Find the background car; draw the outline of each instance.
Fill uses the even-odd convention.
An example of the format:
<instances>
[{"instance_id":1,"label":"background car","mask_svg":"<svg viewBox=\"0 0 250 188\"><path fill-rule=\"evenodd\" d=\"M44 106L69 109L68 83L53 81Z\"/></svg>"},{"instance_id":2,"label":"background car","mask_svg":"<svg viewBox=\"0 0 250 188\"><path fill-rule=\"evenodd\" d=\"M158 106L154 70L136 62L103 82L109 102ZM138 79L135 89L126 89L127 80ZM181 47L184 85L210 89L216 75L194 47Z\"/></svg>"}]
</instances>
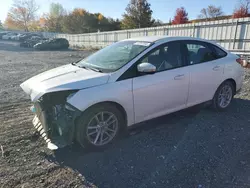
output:
<instances>
[{"instance_id":1,"label":"background car","mask_svg":"<svg viewBox=\"0 0 250 188\"><path fill-rule=\"evenodd\" d=\"M23 34L23 35L19 37L19 41L23 42L24 41L28 39L29 39L34 36L43 37L42 34L38 33L27 33Z\"/></svg>"},{"instance_id":2,"label":"background car","mask_svg":"<svg viewBox=\"0 0 250 188\"><path fill-rule=\"evenodd\" d=\"M8 39L12 40L16 40L15 39L18 35L19 34L15 35L13 35Z\"/></svg>"},{"instance_id":3,"label":"background car","mask_svg":"<svg viewBox=\"0 0 250 188\"><path fill-rule=\"evenodd\" d=\"M52 39L48 40L38 43L35 45L34 46L35 49L42 50L53 50L64 49L68 49L69 47L69 43L67 39L61 38L55 38L57 39Z\"/></svg>"},{"instance_id":4,"label":"background car","mask_svg":"<svg viewBox=\"0 0 250 188\"><path fill-rule=\"evenodd\" d=\"M32 47L38 43L42 42L43 41L48 39L45 38L36 36L32 36L32 37L28 39L23 42L20 42L20 47L25 47L34 48Z\"/></svg>"},{"instance_id":5,"label":"background car","mask_svg":"<svg viewBox=\"0 0 250 188\"><path fill-rule=\"evenodd\" d=\"M29 95L34 103L32 110L36 114L32 124L39 129L46 140L50 149L56 149L63 145L58 143L70 144L73 140L77 140L82 146L98 149L105 147L125 132L128 126L200 104L208 104L218 112L228 108L235 94L241 89L243 82L244 69L241 65L242 61L237 55L231 53L214 43L202 39L187 37L160 37L156 36L131 39L118 42L99 51L80 61L45 72L30 79L21 84L22 89Z\"/></svg>"},{"instance_id":6,"label":"background car","mask_svg":"<svg viewBox=\"0 0 250 188\"><path fill-rule=\"evenodd\" d=\"M22 34L18 37L19 39L19 41L24 41L26 39L22 38L27 36L27 33L24 33Z\"/></svg>"},{"instance_id":7,"label":"background car","mask_svg":"<svg viewBox=\"0 0 250 188\"><path fill-rule=\"evenodd\" d=\"M2 36L2 39L6 40L10 40L11 38L12 37L17 35L17 33L9 32L11 33L7 33L7 34Z\"/></svg>"},{"instance_id":8,"label":"background car","mask_svg":"<svg viewBox=\"0 0 250 188\"><path fill-rule=\"evenodd\" d=\"M0 38L1 40L3 36L9 33L8 31L3 31L1 32L0 33Z\"/></svg>"},{"instance_id":9,"label":"background car","mask_svg":"<svg viewBox=\"0 0 250 188\"><path fill-rule=\"evenodd\" d=\"M19 37L23 35L20 33L15 36L12 36L11 39L14 40L19 41Z\"/></svg>"}]
</instances>

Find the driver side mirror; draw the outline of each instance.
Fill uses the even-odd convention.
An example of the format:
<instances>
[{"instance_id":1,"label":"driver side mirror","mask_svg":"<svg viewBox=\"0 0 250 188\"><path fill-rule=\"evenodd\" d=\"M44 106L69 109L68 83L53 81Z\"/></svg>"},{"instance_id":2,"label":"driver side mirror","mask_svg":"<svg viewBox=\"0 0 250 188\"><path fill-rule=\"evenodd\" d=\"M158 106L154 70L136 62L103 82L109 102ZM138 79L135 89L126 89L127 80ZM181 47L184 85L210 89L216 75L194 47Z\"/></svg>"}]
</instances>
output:
<instances>
[{"instance_id":1,"label":"driver side mirror","mask_svg":"<svg viewBox=\"0 0 250 188\"><path fill-rule=\"evenodd\" d=\"M142 63L138 65L137 68L138 72L146 74L154 74L156 71L156 66L152 65L154 64L148 63Z\"/></svg>"}]
</instances>

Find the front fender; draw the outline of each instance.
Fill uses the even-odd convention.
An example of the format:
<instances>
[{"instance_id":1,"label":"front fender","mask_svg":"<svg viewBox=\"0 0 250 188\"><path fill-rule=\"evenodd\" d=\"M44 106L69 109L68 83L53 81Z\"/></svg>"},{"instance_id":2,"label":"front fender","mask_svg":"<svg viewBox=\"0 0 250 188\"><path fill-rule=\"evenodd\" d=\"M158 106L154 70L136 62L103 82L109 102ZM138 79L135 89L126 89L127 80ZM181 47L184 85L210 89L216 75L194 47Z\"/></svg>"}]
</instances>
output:
<instances>
[{"instance_id":1,"label":"front fender","mask_svg":"<svg viewBox=\"0 0 250 188\"><path fill-rule=\"evenodd\" d=\"M120 104L124 109L127 115L127 120L128 126L134 124L134 107L133 102L132 83L132 79L127 79L129 80L125 80L116 82L94 87L81 90L77 92L74 96L70 98L67 102L76 108L83 112L84 111L90 107L98 103L105 102L114 102Z\"/></svg>"}]
</instances>

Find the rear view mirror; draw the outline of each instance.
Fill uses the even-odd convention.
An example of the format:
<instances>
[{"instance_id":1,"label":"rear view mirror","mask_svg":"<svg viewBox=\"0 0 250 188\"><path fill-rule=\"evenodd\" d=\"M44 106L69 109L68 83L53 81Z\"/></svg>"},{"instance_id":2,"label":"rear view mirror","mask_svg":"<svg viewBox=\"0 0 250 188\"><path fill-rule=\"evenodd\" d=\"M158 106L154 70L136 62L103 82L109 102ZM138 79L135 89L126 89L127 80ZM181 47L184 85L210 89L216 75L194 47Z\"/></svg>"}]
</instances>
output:
<instances>
[{"instance_id":1,"label":"rear view mirror","mask_svg":"<svg viewBox=\"0 0 250 188\"><path fill-rule=\"evenodd\" d=\"M156 67L153 65L149 63L142 63L138 65L137 68L138 72L143 73L150 74L154 74L156 71Z\"/></svg>"}]
</instances>

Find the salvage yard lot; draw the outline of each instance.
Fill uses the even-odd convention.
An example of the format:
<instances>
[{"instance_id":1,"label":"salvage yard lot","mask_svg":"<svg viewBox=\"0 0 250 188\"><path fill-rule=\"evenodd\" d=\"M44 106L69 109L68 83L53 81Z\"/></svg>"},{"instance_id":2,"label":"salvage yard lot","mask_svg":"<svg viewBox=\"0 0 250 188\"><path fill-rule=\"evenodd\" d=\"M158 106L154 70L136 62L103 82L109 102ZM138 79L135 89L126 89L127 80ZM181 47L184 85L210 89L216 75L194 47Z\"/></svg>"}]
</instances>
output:
<instances>
[{"instance_id":1,"label":"salvage yard lot","mask_svg":"<svg viewBox=\"0 0 250 188\"><path fill-rule=\"evenodd\" d=\"M0 187L80 187L117 187L121 188L134 187L196 187L201 186L206 188L225 187L232 187L241 188L250 187L250 71L246 70L243 91L237 95L230 108L225 112L217 113L204 109L199 113L185 111L166 116L144 123L130 132L131 136L126 137L102 152L91 152L82 150L76 145L58 151L54 153L48 150L43 140L35 134L31 122L33 116L29 109L31 105L29 100L19 86L24 80L48 69L73 62L91 53L84 51L36 51L29 49L20 48L17 43L12 42L0 41L0 144L2 149L0 159Z\"/></svg>"}]
</instances>

